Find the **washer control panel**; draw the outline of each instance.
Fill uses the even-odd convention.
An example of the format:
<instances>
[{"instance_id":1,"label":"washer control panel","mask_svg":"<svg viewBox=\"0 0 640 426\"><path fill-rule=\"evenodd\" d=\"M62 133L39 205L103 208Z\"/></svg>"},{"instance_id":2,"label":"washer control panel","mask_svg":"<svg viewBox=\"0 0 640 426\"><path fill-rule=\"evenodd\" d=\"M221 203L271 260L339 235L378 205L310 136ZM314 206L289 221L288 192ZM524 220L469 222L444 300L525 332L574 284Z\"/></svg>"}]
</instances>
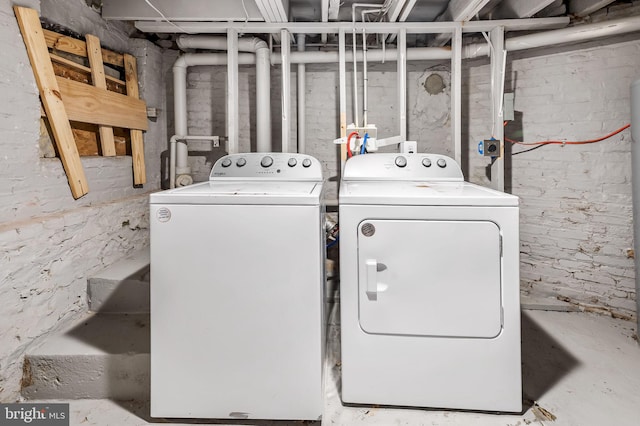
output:
<instances>
[{"instance_id":1,"label":"washer control panel","mask_svg":"<svg viewBox=\"0 0 640 426\"><path fill-rule=\"evenodd\" d=\"M227 155L219 159L214 165L210 174L210 180L229 178L265 178L275 180L322 180L322 168L320 162L315 158L305 154L285 153L274 152L276 153L248 153Z\"/></svg>"},{"instance_id":2,"label":"washer control panel","mask_svg":"<svg viewBox=\"0 0 640 426\"><path fill-rule=\"evenodd\" d=\"M376 153L372 154L354 156L346 162L342 179L347 180L410 180L463 181L463 175L460 167L454 159L443 155L423 153L419 154Z\"/></svg>"}]
</instances>

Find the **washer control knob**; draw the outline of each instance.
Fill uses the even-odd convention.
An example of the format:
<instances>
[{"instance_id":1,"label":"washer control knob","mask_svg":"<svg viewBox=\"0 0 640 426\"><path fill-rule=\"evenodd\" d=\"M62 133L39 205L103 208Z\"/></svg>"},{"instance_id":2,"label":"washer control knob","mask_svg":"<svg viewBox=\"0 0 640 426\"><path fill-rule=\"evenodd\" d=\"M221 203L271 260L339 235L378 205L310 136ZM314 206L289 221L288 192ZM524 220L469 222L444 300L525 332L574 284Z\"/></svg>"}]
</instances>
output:
<instances>
[{"instance_id":1,"label":"washer control knob","mask_svg":"<svg viewBox=\"0 0 640 426\"><path fill-rule=\"evenodd\" d=\"M288 160L288 166L293 167L297 165L297 160L293 157Z\"/></svg>"},{"instance_id":2,"label":"washer control knob","mask_svg":"<svg viewBox=\"0 0 640 426\"><path fill-rule=\"evenodd\" d=\"M236 166L238 167L242 167L246 165L246 159L244 158L239 158L236 162Z\"/></svg>"},{"instance_id":3,"label":"washer control knob","mask_svg":"<svg viewBox=\"0 0 640 426\"><path fill-rule=\"evenodd\" d=\"M306 158L307 159L304 159L302 163L303 167L307 168L311 166L312 162L310 159Z\"/></svg>"},{"instance_id":4,"label":"washer control knob","mask_svg":"<svg viewBox=\"0 0 640 426\"><path fill-rule=\"evenodd\" d=\"M407 161L406 158L402 156L399 156L395 158L395 162L396 166L403 168L404 167L407 165Z\"/></svg>"},{"instance_id":5,"label":"washer control knob","mask_svg":"<svg viewBox=\"0 0 640 426\"><path fill-rule=\"evenodd\" d=\"M270 167L273 163L273 158L269 156L266 156L262 158L261 163L260 163L262 167L266 168Z\"/></svg>"},{"instance_id":6,"label":"washer control knob","mask_svg":"<svg viewBox=\"0 0 640 426\"><path fill-rule=\"evenodd\" d=\"M423 166L426 167L431 167L432 163L430 159L428 158L424 158L422 161Z\"/></svg>"},{"instance_id":7,"label":"washer control knob","mask_svg":"<svg viewBox=\"0 0 640 426\"><path fill-rule=\"evenodd\" d=\"M445 168L447 164L446 165L446 160L442 158L441 158L437 160L437 165L442 168Z\"/></svg>"},{"instance_id":8,"label":"washer control knob","mask_svg":"<svg viewBox=\"0 0 640 426\"><path fill-rule=\"evenodd\" d=\"M222 167L228 167L232 164L232 160L228 158L226 158L221 162Z\"/></svg>"}]
</instances>

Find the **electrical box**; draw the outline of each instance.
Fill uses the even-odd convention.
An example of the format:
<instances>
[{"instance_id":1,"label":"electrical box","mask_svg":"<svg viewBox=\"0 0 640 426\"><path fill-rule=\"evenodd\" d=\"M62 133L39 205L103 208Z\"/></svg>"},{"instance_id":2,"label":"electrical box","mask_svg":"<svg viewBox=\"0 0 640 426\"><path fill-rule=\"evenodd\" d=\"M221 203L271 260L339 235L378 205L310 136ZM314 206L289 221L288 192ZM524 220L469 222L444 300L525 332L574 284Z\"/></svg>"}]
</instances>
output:
<instances>
[{"instance_id":1,"label":"electrical box","mask_svg":"<svg viewBox=\"0 0 640 426\"><path fill-rule=\"evenodd\" d=\"M483 153L484 156L493 157L500 157L501 149L501 140L491 139L489 140L484 140L483 143L484 146Z\"/></svg>"},{"instance_id":2,"label":"electrical box","mask_svg":"<svg viewBox=\"0 0 640 426\"><path fill-rule=\"evenodd\" d=\"M503 120L508 121L512 121L515 119L514 104L514 93L504 93L503 102Z\"/></svg>"}]
</instances>

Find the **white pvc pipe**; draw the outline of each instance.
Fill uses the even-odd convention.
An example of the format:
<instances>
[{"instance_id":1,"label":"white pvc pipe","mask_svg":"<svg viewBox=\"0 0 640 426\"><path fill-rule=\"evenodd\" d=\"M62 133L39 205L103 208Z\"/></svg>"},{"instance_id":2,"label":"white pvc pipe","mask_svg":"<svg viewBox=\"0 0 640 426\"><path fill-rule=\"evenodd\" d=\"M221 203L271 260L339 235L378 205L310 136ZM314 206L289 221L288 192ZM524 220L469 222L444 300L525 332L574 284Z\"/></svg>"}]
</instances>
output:
<instances>
[{"instance_id":1,"label":"white pvc pipe","mask_svg":"<svg viewBox=\"0 0 640 426\"><path fill-rule=\"evenodd\" d=\"M281 30L281 77L282 87L281 91L282 109L282 135L281 148L282 152L292 152L290 144L290 33L286 30Z\"/></svg>"},{"instance_id":2,"label":"white pvc pipe","mask_svg":"<svg viewBox=\"0 0 640 426\"><path fill-rule=\"evenodd\" d=\"M339 33L339 88L340 130L340 136L344 138L346 135L346 51L345 30L341 29ZM340 156L341 160L341 166L340 173L342 169L346 160L346 155L345 144L340 145L341 152Z\"/></svg>"},{"instance_id":3,"label":"white pvc pipe","mask_svg":"<svg viewBox=\"0 0 640 426\"><path fill-rule=\"evenodd\" d=\"M175 135L170 138L170 153L169 176L169 186L172 190L176 185L176 146L179 142L185 145L187 144L187 140L212 140L210 141L218 140L219 136L187 136ZM188 178L190 178L189 175L182 175Z\"/></svg>"},{"instance_id":4,"label":"white pvc pipe","mask_svg":"<svg viewBox=\"0 0 640 426\"><path fill-rule=\"evenodd\" d=\"M257 152L268 152L272 150L271 131L271 101L270 97L271 85L270 69L271 65L271 55L269 47L266 42L256 37L250 38L242 38L238 39L238 50L242 52L255 52L255 58L250 62L244 62L239 57L239 64L256 63L256 147ZM176 41L178 45L181 49L196 49L227 50L227 42L226 38L218 36L196 35L198 36L186 35L181 35Z\"/></svg>"},{"instance_id":5,"label":"white pvc pipe","mask_svg":"<svg viewBox=\"0 0 640 426\"><path fill-rule=\"evenodd\" d=\"M173 68L174 92L174 119L175 133L179 135L185 135L188 133L187 122L186 73L186 67L182 65L182 61L177 61ZM187 164L188 150L186 143L181 142L170 151L178 158L175 160L174 175L169 187L175 187L175 175L190 174L191 171Z\"/></svg>"},{"instance_id":6,"label":"white pvc pipe","mask_svg":"<svg viewBox=\"0 0 640 426\"><path fill-rule=\"evenodd\" d=\"M505 41L505 50L514 51L565 43L582 41L640 31L640 16L634 16L619 19L532 34L510 38ZM187 134L186 115L186 68L190 66L203 65L225 65L227 61L225 54L206 53L202 54L183 54L174 63L174 94L175 128L176 134ZM340 52L322 52L307 51L303 52L292 52L289 56L290 63L333 63L340 62ZM443 48L409 48L406 53L406 59L410 61L419 60L433 60L452 59L451 50ZM463 46L461 58L472 58L489 55L489 47L485 42ZM397 50L387 48L386 52L381 50L369 51L367 57L369 61L397 61ZM185 170L189 173L186 163L187 152L186 144L178 143L176 173ZM246 54L238 54L238 64L256 64L256 55ZM346 121L346 104L343 112L342 103L346 96L346 91L343 97L343 81L341 81L341 123L343 113ZM281 56L272 53L270 61L274 64L281 63ZM353 61L353 53L344 51L344 61ZM508 26L510 21L501 21L494 24ZM362 26L371 28L371 32L375 32L376 25ZM356 60L362 60L361 51L356 54ZM385 33L393 30L385 26ZM340 72L343 76L347 69L341 69ZM344 37L344 28L339 31ZM405 25L397 28L409 28Z\"/></svg>"},{"instance_id":7,"label":"white pvc pipe","mask_svg":"<svg viewBox=\"0 0 640 426\"><path fill-rule=\"evenodd\" d=\"M305 117L306 107L306 67L304 63L300 63L297 67L297 143L298 147L297 151L300 153L306 153L306 141L305 137L306 129ZM297 38L297 47L298 51L304 51L305 47L305 34L299 34Z\"/></svg>"},{"instance_id":8,"label":"white pvc pipe","mask_svg":"<svg viewBox=\"0 0 640 426\"><path fill-rule=\"evenodd\" d=\"M227 111L226 115L227 123L228 149L228 154L235 154L239 152L239 107L238 56L238 34L236 30L230 29L227 36L227 56L228 60L227 67Z\"/></svg>"},{"instance_id":9,"label":"white pvc pipe","mask_svg":"<svg viewBox=\"0 0 640 426\"><path fill-rule=\"evenodd\" d=\"M269 48L259 48L256 52L256 152L268 152L272 151L271 125L271 82L270 69L271 65L270 60L271 55Z\"/></svg>"},{"instance_id":10,"label":"white pvc pipe","mask_svg":"<svg viewBox=\"0 0 640 426\"><path fill-rule=\"evenodd\" d=\"M407 35L406 30L401 30L398 34L398 52L397 69L398 91L399 120L400 134L403 141L406 141L407 136L406 101L407 93L407 70L406 63L407 59L406 54L406 39Z\"/></svg>"}]
</instances>

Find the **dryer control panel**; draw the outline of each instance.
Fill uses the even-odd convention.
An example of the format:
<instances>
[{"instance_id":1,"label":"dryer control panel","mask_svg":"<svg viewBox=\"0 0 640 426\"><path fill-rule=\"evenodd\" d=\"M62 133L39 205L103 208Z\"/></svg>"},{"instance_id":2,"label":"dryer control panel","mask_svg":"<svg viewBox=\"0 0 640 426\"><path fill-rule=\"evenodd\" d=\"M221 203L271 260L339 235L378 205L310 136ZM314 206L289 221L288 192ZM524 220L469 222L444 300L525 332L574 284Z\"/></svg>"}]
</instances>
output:
<instances>
[{"instance_id":1,"label":"dryer control panel","mask_svg":"<svg viewBox=\"0 0 640 426\"><path fill-rule=\"evenodd\" d=\"M275 153L247 153L226 155L218 160L214 165L210 174L210 180L225 179L264 179L294 181L322 181L322 168L320 162L313 157L303 154L273 152Z\"/></svg>"},{"instance_id":2,"label":"dryer control panel","mask_svg":"<svg viewBox=\"0 0 640 426\"><path fill-rule=\"evenodd\" d=\"M460 167L456 161L449 157L443 155L423 153L417 154L378 153L355 156L346 162L342 178L343 181L362 180L407 180L412 181L416 180L423 181L463 181L463 175Z\"/></svg>"}]
</instances>

